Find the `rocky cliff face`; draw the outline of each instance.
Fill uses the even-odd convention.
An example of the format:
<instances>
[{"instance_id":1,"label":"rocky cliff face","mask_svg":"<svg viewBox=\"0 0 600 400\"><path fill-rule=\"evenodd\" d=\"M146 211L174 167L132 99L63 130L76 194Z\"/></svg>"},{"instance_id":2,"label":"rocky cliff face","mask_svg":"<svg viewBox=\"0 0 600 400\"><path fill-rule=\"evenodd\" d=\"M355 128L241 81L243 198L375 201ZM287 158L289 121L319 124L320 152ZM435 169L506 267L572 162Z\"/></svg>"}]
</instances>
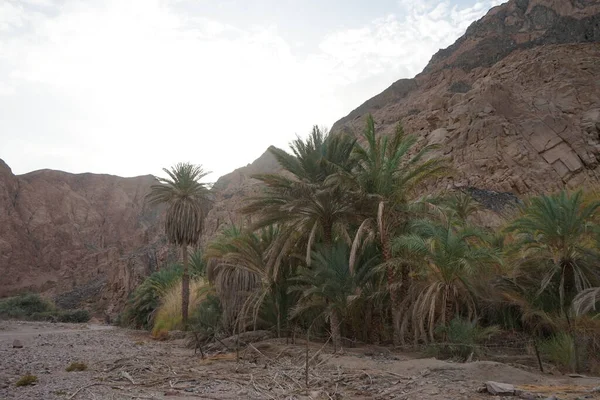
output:
<instances>
[{"instance_id":1,"label":"rocky cliff face","mask_svg":"<svg viewBox=\"0 0 600 400\"><path fill-rule=\"evenodd\" d=\"M365 114L372 113L382 132L389 132L401 120L407 131L419 135L422 143L434 143L441 146L440 153L451 159L455 168L454 178L444 183L449 186L472 187L521 195L551 191L567 186L598 185L600 178L598 166L600 158L600 20L600 0L512 0L491 10L485 17L471 25L464 36L451 46L437 53L423 72L413 79L400 80L382 93L369 100L334 125L332 130L358 133L363 127Z\"/></svg>"},{"instance_id":2,"label":"rocky cliff face","mask_svg":"<svg viewBox=\"0 0 600 400\"><path fill-rule=\"evenodd\" d=\"M503 204L514 202L519 197L558 190L565 187L600 186L600 0L512 0L492 9L480 20L473 23L464 35L451 46L436 53L422 73L411 79L400 79L380 94L368 100L332 126L332 130L359 134L364 126L366 114L373 113L379 132L391 133L398 122L402 122L406 131L419 136L421 145L429 143L440 145L439 155L447 157L453 164L452 178L436 183L448 188L464 188L493 213L500 212ZM250 177L253 173L277 172L279 168L271 156L266 152L253 163L221 178L218 183L223 191L208 217L207 232L213 234L219 225L231 221L241 222L236 211L246 196L256 193L260 188ZM500 220L490 213L482 218L486 223L495 224Z\"/></svg>"},{"instance_id":3,"label":"rocky cliff face","mask_svg":"<svg viewBox=\"0 0 600 400\"><path fill-rule=\"evenodd\" d=\"M54 296L59 304L68 307L82 306L91 301L97 310L120 306L141 278L157 268L157 264L167 257L167 249L161 235L160 210L145 206L144 197L154 180L152 176L122 178L106 175L84 174L75 175L58 171L42 170L19 176L13 175L9 167L0 159L0 274L0 297L24 291L42 292Z\"/></svg>"}]
</instances>

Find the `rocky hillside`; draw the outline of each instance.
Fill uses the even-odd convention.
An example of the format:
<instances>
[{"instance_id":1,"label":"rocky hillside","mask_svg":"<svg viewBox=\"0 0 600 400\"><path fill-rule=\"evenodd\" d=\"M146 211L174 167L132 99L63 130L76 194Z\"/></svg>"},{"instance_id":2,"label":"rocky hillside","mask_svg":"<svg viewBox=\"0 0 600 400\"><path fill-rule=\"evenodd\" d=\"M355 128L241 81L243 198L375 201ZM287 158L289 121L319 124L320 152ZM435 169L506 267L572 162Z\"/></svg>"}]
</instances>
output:
<instances>
[{"instance_id":1,"label":"rocky hillside","mask_svg":"<svg viewBox=\"0 0 600 400\"><path fill-rule=\"evenodd\" d=\"M468 188L475 198L493 211L498 211L502 204L519 196L553 191L563 187L596 186L600 183L600 56L600 0L510 0L471 25L465 34L452 45L434 55L424 71L413 79L400 79L380 94L367 101L333 125L332 130L359 134L364 127L366 113L372 113L381 132L392 132L396 124L402 120L406 131L418 135L422 144L433 143L440 145L439 153L449 158L454 166L453 177L439 184L449 188ZM267 151L253 163L221 178L217 184L223 191L221 199L209 216L208 231L213 232L223 222L240 220L235 213L245 197L258 191L257 182L249 177L254 173L276 172L279 167Z\"/></svg>"},{"instance_id":2,"label":"rocky hillside","mask_svg":"<svg viewBox=\"0 0 600 400\"><path fill-rule=\"evenodd\" d=\"M0 297L24 291L36 291L55 296L58 303L66 307L77 307L91 301L97 309L119 307L141 277L156 269L158 263L168 255L161 236L160 210L147 208L144 203L144 197L154 180L152 176L125 178L107 175L83 174L74 175L58 171L43 170L15 177L4 162L0 160L0 280Z\"/></svg>"},{"instance_id":3,"label":"rocky hillside","mask_svg":"<svg viewBox=\"0 0 600 400\"><path fill-rule=\"evenodd\" d=\"M450 185L475 187L521 195L555 190L565 186L595 185L599 184L600 136L600 5L599 0L512 0L491 10L485 17L471 25L464 36L451 46L436 53L424 71L413 79L399 80L382 93L369 100L333 125L333 131L361 132L365 113L372 113L382 132L391 131L397 122L402 121L407 131L418 134L423 143L435 143L441 145L441 152L451 159L456 169L455 176Z\"/></svg>"}]
</instances>

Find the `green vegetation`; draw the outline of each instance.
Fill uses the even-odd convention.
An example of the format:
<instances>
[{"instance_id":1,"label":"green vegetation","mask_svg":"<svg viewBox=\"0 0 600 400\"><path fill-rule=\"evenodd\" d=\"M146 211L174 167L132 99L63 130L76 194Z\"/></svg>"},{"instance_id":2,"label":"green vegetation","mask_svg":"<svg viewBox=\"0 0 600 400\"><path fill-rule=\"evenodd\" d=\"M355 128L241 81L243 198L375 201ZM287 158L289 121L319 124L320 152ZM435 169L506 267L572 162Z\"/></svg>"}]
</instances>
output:
<instances>
[{"instance_id":1,"label":"green vegetation","mask_svg":"<svg viewBox=\"0 0 600 400\"><path fill-rule=\"evenodd\" d=\"M457 317L450 321L449 325L439 325L437 331L441 343L435 343L430 346L429 351L438 357L453 358L463 361L479 356L483 353L481 344L485 341L500 333L500 329L496 326L481 327L477 321L464 319Z\"/></svg>"},{"instance_id":2,"label":"green vegetation","mask_svg":"<svg viewBox=\"0 0 600 400\"><path fill-rule=\"evenodd\" d=\"M77 371L77 372L81 371L85 371L88 368L86 364L81 362L72 362L65 370L68 372L72 372Z\"/></svg>"},{"instance_id":3,"label":"green vegetation","mask_svg":"<svg viewBox=\"0 0 600 400\"><path fill-rule=\"evenodd\" d=\"M160 183L152 186L147 198L150 204L167 204L167 210L165 224L165 231L169 242L181 247L183 268L182 277L182 304L181 308L183 325L187 328L190 287L189 289L188 252L188 246L194 246L198 244L200 237L207 205L209 201L209 190L207 185L198 181L208 174L201 167L186 163L180 163L169 170L163 169L170 178L158 178Z\"/></svg>"},{"instance_id":4,"label":"green vegetation","mask_svg":"<svg viewBox=\"0 0 600 400\"><path fill-rule=\"evenodd\" d=\"M124 310L119 317L119 323L120 325L151 330L154 324L155 313L161 303L161 299L171 290L174 285L181 284L181 279L183 272L183 268L181 264L171 264L153 273L142 282L131 295ZM205 276L206 267L202 252L198 250L190 255L189 264L189 275L193 279Z\"/></svg>"},{"instance_id":5,"label":"green vegetation","mask_svg":"<svg viewBox=\"0 0 600 400\"><path fill-rule=\"evenodd\" d=\"M162 337L166 330L185 328L188 303L190 307L190 324L199 342L254 329L271 329L279 338L302 333L331 342L335 350L343 348L345 338L368 343L386 343L426 348L440 356L467 360L483 355L486 345L507 335L496 334L505 329L521 339L522 351L536 343L543 359L566 369L600 371L600 321L598 309L600 296L600 197L593 193L569 191L529 198L509 212L502 226L491 228L475 224L481 207L467 192L430 189L450 170L434 147L425 146L399 126L390 136L377 131L375 121L369 116L362 136L357 139L345 134L328 134L315 126L308 138L292 141L291 152L270 148L284 172L254 176L264 187L241 208L244 223L225 224L201 252L188 257L187 245L197 245L208 196L207 188L197 181L205 175L201 168L182 163L168 172L170 178L153 188L152 203L167 203L167 234L171 242L182 247L183 267L171 266L152 274L133 294L123 319L126 324L151 329ZM199 265L189 294L188 264Z\"/></svg>"},{"instance_id":6,"label":"green vegetation","mask_svg":"<svg viewBox=\"0 0 600 400\"><path fill-rule=\"evenodd\" d=\"M574 340L570 335L564 332L561 332L540 343L540 351L552 362L565 372L573 372L576 366L576 354Z\"/></svg>"},{"instance_id":7,"label":"green vegetation","mask_svg":"<svg viewBox=\"0 0 600 400\"><path fill-rule=\"evenodd\" d=\"M38 380L37 376L29 374L27 374L23 376L14 384L18 387L20 387L32 385L37 384Z\"/></svg>"},{"instance_id":8,"label":"green vegetation","mask_svg":"<svg viewBox=\"0 0 600 400\"><path fill-rule=\"evenodd\" d=\"M20 295L0 300L0 318L9 319L21 319L39 321L63 322L70 323L80 323L89 321L90 315L87 310L58 310L53 303L37 294L22 294Z\"/></svg>"},{"instance_id":9,"label":"green vegetation","mask_svg":"<svg viewBox=\"0 0 600 400\"><path fill-rule=\"evenodd\" d=\"M0 300L0 318L28 318L37 313L48 313L54 311L54 305L49 301L36 294L22 294L17 296Z\"/></svg>"}]
</instances>

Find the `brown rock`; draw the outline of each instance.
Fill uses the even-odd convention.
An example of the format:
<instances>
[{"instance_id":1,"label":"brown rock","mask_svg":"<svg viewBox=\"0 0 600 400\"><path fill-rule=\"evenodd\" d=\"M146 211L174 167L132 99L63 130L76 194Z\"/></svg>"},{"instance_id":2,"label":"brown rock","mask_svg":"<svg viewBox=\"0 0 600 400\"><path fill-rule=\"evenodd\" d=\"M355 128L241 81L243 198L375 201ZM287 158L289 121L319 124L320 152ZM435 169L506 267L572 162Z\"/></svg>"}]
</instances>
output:
<instances>
[{"instance_id":1,"label":"brown rock","mask_svg":"<svg viewBox=\"0 0 600 400\"><path fill-rule=\"evenodd\" d=\"M440 182L441 187L469 187L501 192L510 192L520 196L551 192L566 187L600 185L600 173L597 169L600 159L600 75L600 31L593 29L600 20L600 0L572 2L553 0L512 0L489 11L487 15L470 26L466 33L451 46L437 53L422 73L411 79L401 79L336 122L330 130L360 134L367 113L372 113L381 132L392 132L397 121L402 120L406 131L421 135L423 142L442 145L437 154L446 155L453 164L454 172L452 179ZM250 173L278 171L278 166L267 152L254 163L221 178L217 184L226 188L208 217L207 233L216 232L216 227L232 219L242 220L234 211L241 205L243 197L256 193L259 189L257 182L249 178ZM498 217L483 217L488 221L499 221Z\"/></svg>"},{"instance_id":2,"label":"brown rock","mask_svg":"<svg viewBox=\"0 0 600 400\"><path fill-rule=\"evenodd\" d=\"M43 170L15 176L4 162L0 160L0 287L0 298L24 291L42 292L54 298L59 305L69 308L76 307L89 300L99 310L118 310L133 288L166 257L159 211L145 205L144 196L155 181L152 176L125 178L107 175L85 174L71 174L58 171Z\"/></svg>"},{"instance_id":3,"label":"brown rock","mask_svg":"<svg viewBox=\"0 0 600 400\"><path fill-rule=\"evenodd\" d=\"M21 340L17 339L16 338L13 342L13 343L12 347L15 348L23 348L23 344Z\"/></svg>"}]
</instances>

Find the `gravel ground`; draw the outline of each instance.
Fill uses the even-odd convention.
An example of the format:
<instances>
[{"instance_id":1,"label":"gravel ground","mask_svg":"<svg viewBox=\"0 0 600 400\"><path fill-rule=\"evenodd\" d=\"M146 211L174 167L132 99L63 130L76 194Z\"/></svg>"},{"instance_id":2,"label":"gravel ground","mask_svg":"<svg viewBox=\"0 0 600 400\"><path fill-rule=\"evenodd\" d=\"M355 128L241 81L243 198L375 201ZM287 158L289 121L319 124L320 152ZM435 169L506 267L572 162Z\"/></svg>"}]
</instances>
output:
<instances>
[{"instance_id":1,"label":"gravel ground","mask_svg":"<svg viewBox=\"0 0 600 400\"><path fill-rule=\"evenodd\" d=\"M191 399L409 399L492 399L489 395L478 391L487 380L509 383L540 395L542 399L555 394L561 399L600 398L600 394L589 390L600 385L600 379L545 375L495 362L452 363L433 359L416 358L406 354L392 353L387 348L369 347L347 349L344 355L333 355L329 347L314 343L309 346L310 365L307 376L305 366L306 344L286 345L285 340L273 339L254 344L240 351L241 361L236 363L236 354L231 352L212 354L205 360L184 346L182 340L159 342L151 340L146 333L93 324L61 324L0 321L0 399ZM39 381L33 386L19 387L14 385L20 377L28 373L36 375ZM64 369L73 362L84 362L89 368L82 372L68 372ZM23 348L12 348L15 338L23 343Z\"/></svg>"}]
</instances>

